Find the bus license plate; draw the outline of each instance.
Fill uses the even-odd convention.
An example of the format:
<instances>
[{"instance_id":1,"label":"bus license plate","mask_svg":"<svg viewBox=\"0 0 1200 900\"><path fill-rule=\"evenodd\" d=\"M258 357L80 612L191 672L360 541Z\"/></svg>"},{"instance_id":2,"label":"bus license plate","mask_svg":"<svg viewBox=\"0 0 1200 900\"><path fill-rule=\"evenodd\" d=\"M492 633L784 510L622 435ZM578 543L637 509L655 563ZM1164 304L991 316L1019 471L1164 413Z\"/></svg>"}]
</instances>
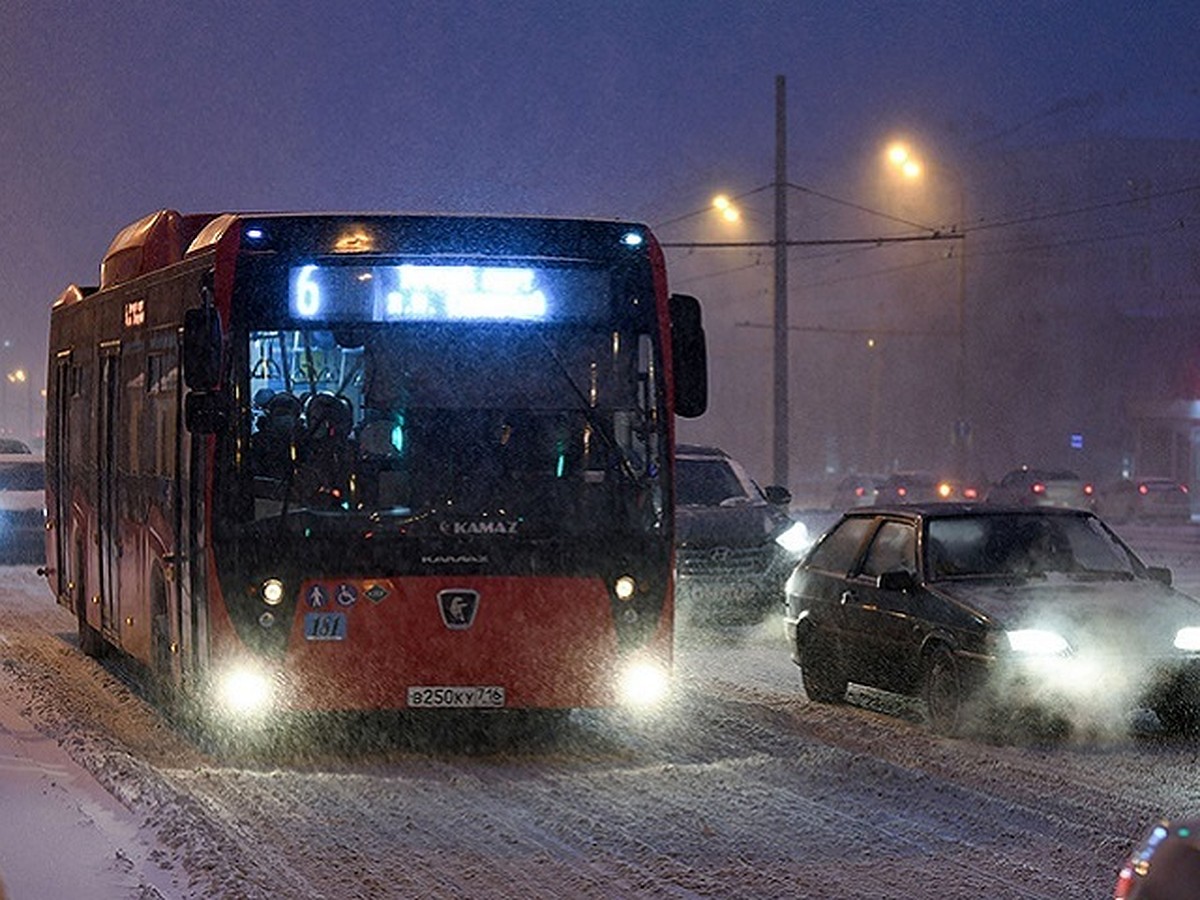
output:
<instances>
[{"instance_id":1,"label":"bus license plate","mask_svg":"<svg viewBox=\"0 0 1200 900\"><path fill-rule=\"evenodd\" d=\"M418 708L496 708L505 706L505 688L501 686L410 686L407 690L407 702L409 707Z\"/></svg>"},{"instance_id":2,"label":"bus license plate","mask_svg":"<svg viewBox=\"0 0 1200 900\"><path fill-rule=\"evenodd\" d=\"M346 639L347 633L346 615L341 612L311 612L305 614L304 629L305 639L312 641L341 641Z\"/></svg>"}]
</instances>

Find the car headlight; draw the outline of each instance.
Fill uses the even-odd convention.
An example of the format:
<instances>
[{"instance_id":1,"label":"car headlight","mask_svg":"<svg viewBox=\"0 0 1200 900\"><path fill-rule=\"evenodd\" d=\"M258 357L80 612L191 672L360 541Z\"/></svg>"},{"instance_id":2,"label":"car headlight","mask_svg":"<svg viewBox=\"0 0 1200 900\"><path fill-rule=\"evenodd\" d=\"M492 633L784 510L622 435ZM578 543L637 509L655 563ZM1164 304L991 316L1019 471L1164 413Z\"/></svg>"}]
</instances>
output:
<instances>
[{"instance_id":1,"label":"car headlight","mask_svg":"<svg viewBox=\"0 0 1200 900\"><path fill-rule=\"evenodd\" d=\"M1180 628L1177 632L1174 641L1174 648L1186 651L1200 651L1200 627L1191 626Z\"/></svg>"},{"instance_id":2,"label":"car headlight","mask_svg":"<svg viewBox=\"0 0 1200 900\"><path fill-rule=\"evenodd\" d=\"M797 556L807 549L811 542L808 527L802 522L797 521L793 523L785 530L775 538L776 543L784 550L789 553Z\"/></svg>"},{"instance_id":3,"label":"car headlight","mask_svg":"<svg viewBox=\"0 0 1200 900\"><path fill-rule=\"evenodd\" d=\"M1067 640L1055 632L1041 629L1022 629L1006 631L1009 647L1015 653L1026 655L1047 656L1065 655L1071 652L1071 647Z\"/></svg>"}]
</instances>

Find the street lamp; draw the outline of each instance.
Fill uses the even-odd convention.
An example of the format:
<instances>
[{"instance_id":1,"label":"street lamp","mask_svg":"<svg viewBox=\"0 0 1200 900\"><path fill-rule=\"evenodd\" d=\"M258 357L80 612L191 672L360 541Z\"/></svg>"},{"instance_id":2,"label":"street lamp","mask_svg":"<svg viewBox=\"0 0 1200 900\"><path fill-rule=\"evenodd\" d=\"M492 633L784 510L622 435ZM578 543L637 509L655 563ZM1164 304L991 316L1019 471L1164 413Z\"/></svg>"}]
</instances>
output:
<instances>
[{"instance_id":1,"label":"street lamp","mask_svg":"<svg viewBox=\"0 0 1200 900\"><path fill-rule=\"evenodd\" d=\"M740 210L730 199L726 194L719 194L713 198L712 205L726 222L735 223L739 221L741 217Z\"/></svg>"},{"instance_id":2,"label":"street lamp","mask_svg":"<svg viewBox=\"0 0 1200 900\"><path fill-rule=\"evenodd\" d=\"M923 171L921 164L912 154L906 144L896 142L888 146L886 155L890 164L897 168L906 179L914 180L920 177Z\"/></svg>"},{"instance_id":3,"label":"street lamp","mask_svg":"<svg viewBox=\"0 0 1200 900\"><path fill-rule=\"evenodd\" d=\"M6 377L7 383L13 385L26 384L28 381L28 376L26 370L22 368L18 368L7 373ZM8 406L7 390L6 389L4 401L5 408L4 413L5 423L11 422L11 415ZM32 430L32 388L30 385L29 414L29 429Z\"/></svg>"},{"instance_id":4,"label":"street lamp","mask_svg":"<svg viewBox=\"0 0 1200 900\"><path fill-rule=\"evenodd\" d=\"M934 172L948 175L953 182L957 193L958 221L954 229L958 238L958 258L956 312L956 325L957 349L955 365L955 418L953 434L957 473L961 477L967 477L971 431L967 415L965 320L966 294L966 236L964 231L966 212L966 193L963 179L956 169L939 162ZM907 181L918 181L924 174L924 165L908 144L895 140L886 147L885 155L888 165L895 170Z\"/></svg>"}]
</instances>

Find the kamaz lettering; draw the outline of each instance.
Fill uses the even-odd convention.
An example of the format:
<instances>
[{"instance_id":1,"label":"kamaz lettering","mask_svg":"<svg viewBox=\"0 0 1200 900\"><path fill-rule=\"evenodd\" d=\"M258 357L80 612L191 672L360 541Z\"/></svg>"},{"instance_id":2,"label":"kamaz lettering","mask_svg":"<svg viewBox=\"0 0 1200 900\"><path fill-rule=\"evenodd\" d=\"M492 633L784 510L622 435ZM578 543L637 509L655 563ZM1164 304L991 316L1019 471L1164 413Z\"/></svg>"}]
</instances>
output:
<instances>
[{"instance_id":1,"label":"kamaz lettering","mask_svg":"<svg viewBox=\"0 0 1200 900\"><path fill-rule=\"evenodd\" d=\"M442 523L441 530L444 534L453 535L466 535L497 534L512 535L516 534L519 522L515 521L504 522L500 521L472 521L466 522Z\"/></svg>"}]
</instances>

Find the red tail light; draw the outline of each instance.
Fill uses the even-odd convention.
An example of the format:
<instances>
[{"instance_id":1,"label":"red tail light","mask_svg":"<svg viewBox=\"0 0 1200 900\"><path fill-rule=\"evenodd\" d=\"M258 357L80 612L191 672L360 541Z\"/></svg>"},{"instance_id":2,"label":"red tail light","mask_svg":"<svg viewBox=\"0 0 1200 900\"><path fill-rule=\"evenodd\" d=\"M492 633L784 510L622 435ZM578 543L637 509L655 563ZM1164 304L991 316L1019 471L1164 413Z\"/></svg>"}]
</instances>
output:
<instances>
[{"instance_id":1,"label":"red tail light","mask_svg":"<svg viewBox=\"0 0 1200 900\"><path fill-rule=\"evenodd\" d=\"M865 496L865 488L861 486L855 488L854 492L856 497L861 497Z\"/></svg>"},{"instance_id":2,"label":"red tail light","mask_svg":"<svg viewBox=\"0 0 1200 900\"><path fill-rule=\"evenodd\" d=\"M907 488L902 486L897 488L897 492L898 496L903 497L907 495Z\"/></svg>"},{"instance_id":3,"label":"red tail light","mask_svg":"<svg viewBox=\"0 0 1200 900\"><path fill-rule=\"evenodd\" d=\"M978 498L978 492L976 488L972 487L965 487L963 490L963 495L965 499L974 500Z\"/></svg>"},{"instance_id":4,"label":"red tail light","mask_svg":"<svg viewBox=\"0 0 1200 900\"><path fill-rule=\"evenodd\" d=\"M1035 482L1031 487L1032 492L1036 494L1044 494L1046 490L1046 484L1039 482Z\"/></svg>"},{"instance_id":5,"label":"red tail light","mask_svg":"<svg viewBox=\"0 0 1200 900\"><path fill-rule=\"evenodd\" d=\"M1149 494L1149 489L1147 485L1143 483L1144 484L1139 484L1138 488L1138 492L1143 495Z\"/></svg>"},{"instance_id":6,"label":"red tail light","mask_svg":"<svg viewBox=\"0 0 1200 900\"><path fill-rule=\"evenodd\" d=\"M1181 484L1179 487L1182 493L1186 493L1185 494L1189 493L1189 489L1187 485L1185 485Z\"/></svg>"},{"instance_id":7,"label":"red tail light","mask_svg":"<svg viewBox=\"0 0 1200 900\"><path fill-rule=\"evenodd\" d=\"M1114 900L1126 900L1133 885L1133 872L1130 866L1125 866L1120 871L1117 884L1115 889Z\"/></svg>"},{"instance_id":8,"label":"red tail light","mask_svg":"<svg viewBox=\"0 0 1200 900\"><path fill-rule=\"evenodd\" d=\"M1094 492L1094 486L1091 484L1084 484L1083 491L1086 496L1091 496Z\"/></svg>"}]
</instances>

